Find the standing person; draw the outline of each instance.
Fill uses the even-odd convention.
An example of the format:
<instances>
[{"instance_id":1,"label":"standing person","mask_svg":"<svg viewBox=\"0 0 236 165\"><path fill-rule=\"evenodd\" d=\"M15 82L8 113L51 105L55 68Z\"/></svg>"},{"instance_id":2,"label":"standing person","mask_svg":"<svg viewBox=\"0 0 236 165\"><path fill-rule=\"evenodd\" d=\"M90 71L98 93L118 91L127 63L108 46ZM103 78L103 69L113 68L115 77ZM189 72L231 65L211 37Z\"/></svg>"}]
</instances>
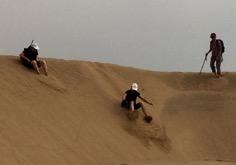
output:
<instances>
[{"instance_id":1,"label":"standing person","mask_svg":"<svg viewBox=\"0 0 236 165\"><path fill-rule=\"evenodd\" d=\"M124 108L130 109L133 112L138 109L141 108L143 113L144 113L145 117L144 119L148 122L150 122L152 119L152 117L147 115L146 111L142 102L140 102L136 103L136 101L137 97L141 99L144 102L150 105L154 105L153 104L142 97L141 96L139 92L138 91L138 85L137 83L134 83L131 85L131 89L128 90L123 94L121 106Z\"/></svg>"},{"instance_id":2,"label":"standing person","mask_svg":"<svg viewBox=\"0 0 236 165\"><path fill-rule=\"evenodd\" d=\"M22 64L28 68L35 69L38 74L40 74L40 70L39 69L42 65L42 68L44 72L44 73L47 77L48 73L47 69L47 65L45 61L46 60L39 60L38 57L38 52L39 48L37 44L33 42L32 42L30 46L28 48L24 48L24 50L19 56L22 63Z\"/></svg>"},{"instance_id":3,"label":"standing person","mask_svg":"<svg viewBox=\"0 0 236 165\"><path fill-rule=\"evenodd\" d=\"M211 61L210 60L210 65L212 72L215 76L219 78L220 77L222 76L221 69L221 64L223 60L222 55L224 51L224 45L222 40L218 39L217 38L216 34L215 33L211 33L210 37L211 39L210 44L210 48L208 52L206 53L205 58L207 59L208 54L211 52L212 52ZM215 64L216 62L216 66L215 68Z\"/></svg>"}]
</instances>

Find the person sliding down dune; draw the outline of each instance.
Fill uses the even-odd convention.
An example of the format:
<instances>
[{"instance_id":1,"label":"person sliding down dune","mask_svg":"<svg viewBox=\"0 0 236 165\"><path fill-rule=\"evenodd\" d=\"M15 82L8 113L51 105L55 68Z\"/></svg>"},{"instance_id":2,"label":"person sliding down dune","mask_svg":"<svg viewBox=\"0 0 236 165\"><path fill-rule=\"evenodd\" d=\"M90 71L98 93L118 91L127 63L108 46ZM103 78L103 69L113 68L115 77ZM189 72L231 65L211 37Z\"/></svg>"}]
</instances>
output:
<instances>
[{"instance_id":1,"label":"person sliding down dune","mask_svg":"<svg viewBox=\"0 0 236 165\"><path fill-rule=\"evenodd\" d=\"M47 69L47 65L45 61L43 60L39 60L38 57L38 52L39 48L37 44L32 41L31 45L27 48L24 48L24 51L19 55L20 57L20 61L21 59L22 64L28 68L33 69L35 69L38 74L40 74L40 72L39 68L42 66L43 71L46 76L48 75Z\"/></svg>"},{"instance_id":2,"label":"person sliding down dune","mask_svg":"<svg viewBox=\"0 0 236 165\"><path fill-rule=\"evenodd\" d=\"M153 105L153 104L142 97L141 96L139 92L138 91L138 85L137 83L133 83L131 86L131 89L127 90L123 95L122 102L121 101L121 106L124 108L129 109L133 112L138 109L141 108L143 113L144 113L145 117L144 116L145 121L150 122L152 119L152 117L147 115L146 111L142 102L140 102L136 103L136 101L137 97L141 99L143 101L151 105Z\"/></svg>"}]
</instances>

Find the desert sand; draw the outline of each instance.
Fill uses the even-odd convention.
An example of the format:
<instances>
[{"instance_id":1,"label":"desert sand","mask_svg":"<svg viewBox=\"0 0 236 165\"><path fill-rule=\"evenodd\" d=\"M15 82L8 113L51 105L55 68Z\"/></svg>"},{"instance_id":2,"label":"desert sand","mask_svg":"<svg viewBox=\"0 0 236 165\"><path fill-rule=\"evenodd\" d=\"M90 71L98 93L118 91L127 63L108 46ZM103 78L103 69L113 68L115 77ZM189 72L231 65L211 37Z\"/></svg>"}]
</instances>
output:
<instances>
[{"instance_id":1,"label":"desert sand","mask_svg":"<svg viewBox=\"0 0 236 165\"><path fill-rule=\"evenodd\" d=\"M46 59L49 67L49 76L38 75L33 71L26 68L20 64L17 56L0 56L0 65L0 160L0 165L146 165L160 164L165 165L235 165L236 159L236 73L224 73L224 78L216 79L209 73L173 73L156 72L121 66L94 62L76 61L71 61L56 59ZM143 122L143 116L140 112L138 119L131 121L127 117L128 112L120 107L121 96L125 90L129 89L132 82L137 82L142 95L154 103L154 106L146 105L147 112L154 118L151 124Z\"/></svg>"}]
</instances>

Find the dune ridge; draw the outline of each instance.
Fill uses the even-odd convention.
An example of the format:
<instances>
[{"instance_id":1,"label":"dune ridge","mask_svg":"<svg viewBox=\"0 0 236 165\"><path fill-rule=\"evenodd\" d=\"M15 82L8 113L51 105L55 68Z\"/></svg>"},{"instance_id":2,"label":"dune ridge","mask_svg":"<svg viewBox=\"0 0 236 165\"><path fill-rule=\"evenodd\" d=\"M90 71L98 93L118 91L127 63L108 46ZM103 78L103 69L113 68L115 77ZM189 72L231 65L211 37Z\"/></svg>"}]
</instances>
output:
<instances>
[{"instance_id":1,"label":"dune ridge","mask_svg":"<svg viewBox=\"0 0 236 165\"><path fill-rule=\"evenodd\" d=\"M92 62L52 59L46 59L49 67L49 76L39 75L21 65L17 57L13 56L0 56L0 71L1 75L0 84L0 108L0 164L9 165L15 165L22 164L26 165L39 164L47 165L108 164L126 165L137 164L150 164L176 165L180 164L193 165L209 165L213 164L220 165L233 165L236 160L236 114L235 110L236 102L236 73L226 73L222 79L216 79L206 72L201 75L197 73L173 73L157 72L122 66ZM136 121L129 121L126 116L128 112L120 108L120 101L122 93L127 89L132 82L137 82L140 87L140 93L154 103L154 107L146 105L147 112L155 118L151 124L144 123L141 113Z\"/></svg>"}]
</instances>

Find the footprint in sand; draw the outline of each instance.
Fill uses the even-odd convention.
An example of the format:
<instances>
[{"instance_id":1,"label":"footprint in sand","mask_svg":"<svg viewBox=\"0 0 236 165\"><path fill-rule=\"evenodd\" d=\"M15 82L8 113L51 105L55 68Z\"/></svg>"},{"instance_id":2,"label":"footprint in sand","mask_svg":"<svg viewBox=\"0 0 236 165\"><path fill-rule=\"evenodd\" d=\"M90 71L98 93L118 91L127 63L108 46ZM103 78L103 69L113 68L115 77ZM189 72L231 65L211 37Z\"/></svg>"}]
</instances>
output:
<instances>
[{"instance_id":1,"label":"footprint in sand","mask_svg":"<svg viewBox=\"0 0 236 165\"><path fill-rule=\"evenodd\" d=\"M214 90L226 88L228 86L229 82L227 78L227 77L216 78L211 75L205 74L207 75L184 75L182 79L181 78L179 84L180 88L187 90Z\"/></svg>"},{"instance_id":2,"label":"footprint in sand","mask_svg":"<svg viewBox=\"0 0 236 165\"><path fill-rule=\"evenodd\" d=\"M209 79L207 82L208 89L222 89L220 88L225 87L229 84L228 79L227 79L224 77L223 77L219 79L213 78Z\"/></svg>"},{"instance_id":3,"label":"footprint in sand","mask_svg":"<svg viewBox=\"0 0 236 165\"><path fill-rule=\"evenodd\" d=\"M55 77L55 76L50 75L48 76L38 76L37 79L40 83L51 89L56 90L54 91L65 92L66 90L66 89L62 82Z\"/></svg>"}]
</instances>

